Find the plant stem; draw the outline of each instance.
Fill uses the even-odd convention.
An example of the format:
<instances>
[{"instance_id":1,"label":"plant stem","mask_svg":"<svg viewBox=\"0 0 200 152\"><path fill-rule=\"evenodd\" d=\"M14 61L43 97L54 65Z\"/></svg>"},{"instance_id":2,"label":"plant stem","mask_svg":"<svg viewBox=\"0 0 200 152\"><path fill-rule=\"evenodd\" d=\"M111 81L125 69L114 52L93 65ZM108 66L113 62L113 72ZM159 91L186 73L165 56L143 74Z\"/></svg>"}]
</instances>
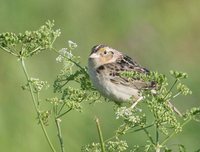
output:
<instances>
[{"instance_id":1,"label":"plant stem","mask_svg":"<svg viewBox=\"0 0 200 152\"><path fill-rule=\"evenodd\" d=\"M161 145L160 147L159 143L159 133L158 126L159 128L157 121L156 123L156 143L155 148L156 152L160 152Z\"/></svg>"},{"instance_id":2,"label":"plant stem","mask_svg":"<svg viewBox=\"0 0 200 152\"><path fill-rule=\"evenodd\" d=\"M56 118L60 118L61 117L72 110L72 108L69 109L56 117Z\"/></svg>"},{"instance_id":3,"label":"plant stem","mask_svg":"<svg viewBox=\"0 0 200 152\"><path fill-rule=\"evenodd\" d=\"M58 112L58 116L59 115L66 104L66 102L64 102Z\"/></svg>"},{"instance_id":4,"label":"plant stem","mask_svg":"<svg viewBox=\"0 0 200 152\"><path fill-rule=\"evenodd\" d=\"M39 119L39 123L41 127L47 141L50 147L53 152L57 152L56 151L50 140L50 139L44 125L42 120L40 116L40 112L38 108L36 99L35 98L33 88L31 82L29 81L30 79L25 65L23 57L20 58L20 59L23 71L25 75L29 88L33 103L35 111L36 111L38 119Z\"/></svg>"},{"instance_id":5,"label":"plant stem","mask_svg":"<svg viewBox=\"0 0 200 152\"><path fill-rule=\"evenodd\" d=\"M97 118L95 119L96 123L98 132L101 148L101 151L104 152L106 152L105 148L105 144L104 144L102 132L100 126L99 119Z\"/></svg>"},{"instance_id":6,"label":"plant stem","mask_svg":"<svg viewBox=\"0 0 200 152\"><path fill-rule=\"evenodd\" d=\"M178 81L178 79L176 79L171 87L163 99L164 101L168 95L174 87L175 85Z\"/></svg>"},{"instance_id":7,"label":"plant stem","mask_svg":"<svg viewBox=\"0 0 200 152\"><path fill-rule=\"evenodd\" d=\"M155 152L160 152L160 145L157 145L155 150L157 151Z\"/></svg>"},{"instance_id":8,"label":"plant stem","mask_svg":"<svg viewBox=\"0 0 200 152\"><path fill-rule=\"evenodd\" d=\"M127 132L128 133L132 133L137 132L142 130L145 132L152 143L152 144L156 145L155 144L152 137L151 136L147 130L147 128L149 128L153 126L154 124L155 123L151 124L147 126L143 127L141 125L141 128L137 129ZM125 134L121 134L119 135L115 135L105 140L105 142L109 141L117 137L124 135ZM145 129L146 131L144 131Z\"/></svg>"},{"instance_id":9,"label":"plant stem","mask_svg":"<svg viewBox=\"0 0 200 152\"><path fill-rule=\"evenodd\" d=\"M20 57L18 55L9 50L4 47L0 46L1 49L8 53L17 57Z\"/></svg>"},{"instance_id":10,"label":"plant stem","mask_svg":"<svg viewBox=\"0 0 200 152\"><path fill-rule=\"evenodd\" d=\"M64 142L63 141L61 129L60 124L61 120L59 118L55 118L55 121L58 133L59 143L60 141L61 151L64 152L65 151L64 146Z\"/></svg>"},{"instance_id":11,"label":"plant stem","mask_svg":"<svg viewBox=\"0 0 200 152\"><path fill-rule=\"evenodd\" d=\"M175 98L181 94L180 90L179 92L172 97L172 99Z\"/></svg>"},{"instance_id":12,"label":"plant stem","mask_svg":"<svg viewBox=\"0 0 200 152\"><path fill-rule=\"evenodd\" d=\"M158 144L159 140L159 136L158 125L156 123L156 144Z\"/></svg>"},{"instance_id":13,"label":"plant stem","mask_svg":"<svg viewBox=\"0 0 200 152\"><path fill-rule=\"evenodd\" d=\"M151 127L155 125L154 124L154 123L147 126L143 127L142 125L141 128L137 129L134 130L129 132L130 133L131 133L143 130Z\"/></svg>"},{"instance_id":14,"label":"plant stem","mask_svg":"<svg viewBox=\"0 0 200 152\"><path fill-rule=\"evenodd\" d=\"M44 48L39 47L35 49L28 54L32 54L38 51L39 50L44 50Z\"/></svg>"},{"instance_id":15,"label":"plant stem","mask_svg":"<svg viewBox=\"0 0 200 152\"><path fill-rule=\"evenodd\" d=\"M146 128L141 128L146 134L149 139L151 142L151 143L155 145L155 144L152 137L151 136L151 135L147 130Z\"/></svg>"},{"instance_id":16,"label":"plant stem","mask_svg":"<svg viewBox=\"0 0 200 152\"><path fill-rule=\"evenodd\" d=\"M169 136L165 138L163 142L161 143L162 147L171 137L173 137L176 133L175 129ZM183 127L192 119L188 119L180 126Z\"/></svg>"}]
</instances>

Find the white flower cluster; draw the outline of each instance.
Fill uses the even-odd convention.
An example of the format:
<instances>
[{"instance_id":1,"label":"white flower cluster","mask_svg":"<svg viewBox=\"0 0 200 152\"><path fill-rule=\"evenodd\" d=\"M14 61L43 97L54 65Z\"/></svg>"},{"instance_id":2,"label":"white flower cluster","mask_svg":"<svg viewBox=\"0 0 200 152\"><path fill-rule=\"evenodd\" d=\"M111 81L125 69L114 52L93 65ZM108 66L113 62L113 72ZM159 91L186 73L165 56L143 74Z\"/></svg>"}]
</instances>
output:
<instances>
[{"instance_id":1,"label":"white flower cluster","mask_svg":"<svg viewBox=\"0 0 200 152\"><path fill-rule=\"evenodd\" d=\"M128 118L129 117L133 114L132 109L133 108L121 107L117 109L116 114L116 119L119 119L120 117L124 117Z\"/></svg>"},{"instance_id":2,"label":"white flower cluster","mask_svg":"<svg viewBox=\"0 0 200 152\"><path fill-rule=\"evenodd\" d=\"M30 78L30 80L29 80L32 84L34 89L36 92L40 92L43 88L45 85L47 89L49 86L47 82L48 81L42 81L37 78Z\"/></svg>"},{"instance_id":3,"label":"white flower cluster","mask_svg":"<svg viewBox=\"0 0 200 152\"><path fill-rule=\"evenodd\" d=\"M70 40L68 42L69 47L71 50L76 48L77 46L78 45Z\"/></svg>"},{"instance_id":4,"label":"white flower cluster","mask_svg":"<svg viewBox=\"0 0 200 152\"><path fill-rule=\"evenodd\" d=\"M59 54L60 54L56 59L57 62L62 62L66 59L64 58L71 59L73 56L74 55L70 52L77 47L77 44L73 42L70 40L68 42L68 47L70 48L61 48L63 49L59 50Z\"/></svg>"},{"instance_id":5,"label":"white flower cluster","mask_svg":"<svg viewBox=\"0 0 200 152\"><path fill-rule=\"evenodd\" d=\"M141 110L139 109L134 109L130 107L129 108L125 107L121 107L117 109L116 114L116 119L122 118L123 119L134 124L136 124L140 122L142 120L143 116L137 115L136 112L141 112Z\"/></svg>"},{"instance_id":6,"label":"white flower cluster","mask_svg":"<svg viewBox=\"0 0 200 152\"><path fill-rule=\"evenodd\" d=\"M70 50L69 52L67 48L61 48L63 49L59 50L59 54L60 54L56 59L57 62L63 62L64 59L67 58L69 59L73 57L73 55Z\"/></svg>"}]
</instances>

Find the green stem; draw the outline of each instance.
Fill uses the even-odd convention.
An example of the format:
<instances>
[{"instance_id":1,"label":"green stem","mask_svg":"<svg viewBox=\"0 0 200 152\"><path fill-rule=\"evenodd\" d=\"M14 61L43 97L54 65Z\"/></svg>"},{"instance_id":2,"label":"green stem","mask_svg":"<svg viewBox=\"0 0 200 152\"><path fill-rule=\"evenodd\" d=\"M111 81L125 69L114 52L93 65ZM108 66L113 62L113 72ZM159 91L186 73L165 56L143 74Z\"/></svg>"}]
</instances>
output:
<instances>
[{"instance_id":1,"label":"green stem","mask_svg":"<svg viewBox=\"0 0 200 152\"><path fill-rule=\"evenodd\" d=\"M63 116L69 112L73 109L72 107L70 108L66 111L61 114L60 114L62 110L65 105L65 102L61 107L58 113L57 114L56 118L59 118ZM78 102L80 103L84 100L87 95L86 93L81 100Z\"/></svg>"},{"instance_id":2,"label":"green stem","mask_svg":"<svg viewBox=\"0 0 200 152\"><path fill-rule=\"evenodd\" d=\"M37 102L35 98L33 88L31 82L29 81L30 79L25 65L23 57L20 58L20 59L23 71L25 75L26 79L28 83L29 88L33 103L35 111L36 111L38 119L39 119L39 123L41 126L43 132L48 143L50 147L53 152L57 152L56 151L50 140L50 139L44 125L42 120L40 116L40 112L37 106Z\"/></svg>"},{"instance_id":3,"label":"green stem","mask_svg":"<svg viewBox=\"0 0 200 152\"><path fill-rule=\"evenodd\" d=\"M160 147L159 143L159 135L158 124L156 122L156 143L155 148L156 152L160 152L161 145Z\"/></svg>"},{"instance_id":4,"label":"green stem","mask_svg":"<svg viewBox=\"0 0 200 152\"><path fill-rule=\"evenodd\" d=\"M162 146L171 138L176 134L176 131L173 131L169 136L165 138L163 142L161 144ZM192 119L188 119L180 126L183 127Z\"/></svg>"},{"instance_id":5,"label":"green stem","mask_svg":"<svg viewBox=\"0 0 200 152\"><path fill-rule=\"evenodd\" d=\"M130 133L131 133L143 130L151 127L155 125L153 124L155 123L151 124L147 126L143 127L141 125L141 128L137 129L134 130L129 132Z\"/></svg>"},{"instance_id":6,"label":"green stem","mask_svg":"<svg viewBox=\"0 0 200 152\"><path fill-rule=\"evenodd\" d=\"M65 152L63 139L62 136L62 134L60 124L61 120L59 118L55 118L55 121L58 133L59 143L60 141L61 151L64 152Z\"/></svg>"},{"instance_id":7,"label":"green stem","mask_svg":"<svg viewBox=\"0 0 200 152\"><path fill-rule=\"evenodd\" d=\"M119 137L119 135L115 135L109 138L104 141L105 143L115 138Z\"/></svg>"},{"instance_id":8,"label":"green stem","mask_svg":"<svg viewBox=\"0 0 200 152\"><path fill-rule=\"evenodd\" d=\"M155 148L156 152L160 152L161 148L162 147L158 144L158 146L157 144Z\"/></svg>"},{"instance_id":9,"label":"green stem","mask_svg":"<svg viewBox=\"0 0 200 152\"><path fill-rule=\"evenodd\" d=\"M37 97L36 95L37 99L37 107L39 107L40 103L39 91L38 93L37 91Z\"/></svg>"},{"instance_id":10,"label":"green stem","mask_svg":"<svg viewBox=\"0 0 200 152\"><path fill-rule=\"evenodd\" d=\"M58 116L59 115L66 104L66 102L64 102L58 112Z\"/></svg>"},{"instance_id":11,"label":"green stem","mask_svg":"<svg viewBox=\"0 0 200 152\"><path fill-rule=\"evenodd\" d=\"M132 133L137 132L143 130L143 131L146 130L145 132L150 140L152 144L154 144L155 146L155 144L152 137L151 136L147 130L147 128L149 128L153 126L154 124L154 123L147 126L143 127L141 125L141 128L137 129L127 132L128 133ZM119 137L119 135L115 135L105 140L105 142L109 141L115 138ZM125 134L120 134L120 136L121 136Z\"/></svg>"},{"instance_id":12,"label":"green stem","mask_svg":"<svg viewBox=\"0 0 200 152\"><path fill-rule=\"evenodd\" d=\"M141 128L146 134L149 139L154 146L155 144L152 137L151 136L151 135L147 130L146 128Z\"/></svg>"},{"instance_id":13,"label":"green stem","mask_svg":"<svg viewBox=\"0 0 200 152\"><path fill-rule=\"evenodd\" d=\"M156 144L160 143L159 142L159 135L158 124L156 122Z\"/></svg>"},{"instance_id":14,"label":"green stem","mask_svg":"<svg viewBox=\"0 0 200 152\"><path fill-rule=\"evenodd\" d=\"M39 50L44 50L44 48L39 47L35 49L29 53L31 55L38 51Z\"/></svg>"},{"instance_id":15,"label":"green stem","mask_svg":"<svg viewBox=\"0 0 200 152\"><path fill-rule=\"evenodd\" d=\"M178 80L177 78L167 93L163 99L165 100L168 95L174 87L177 82L178 82Z\"/></svg>"},{"instance_id":16,"label":"green stem","mask_svg":"<svg viewBox=\"0 0 200 152\"><path fill-rule=\"evenodd\" d=\"M103 137L100 125L99 120L98 118L95 119L96 123L98 132L101 148L101 151L104 152L106 152L105 147L104 140L103 142Z\"/></svg>"},{"instance_id":17,"label":"green stem","mask_svg":"<svg viewBox=\"0 0 200 152\"><path fill-rule=\"evenodd\" d=\"M172 99L175 98L181 94L181 92L179 92L173 96Z\"/></svg>"},{"instance_id":18,"label":"green stem","mask_svg":"<svg viewBox=\"0 0 200 152\"><path fill-rule=\"evenodd\" d=\"M60 118L61 117L72 110L72 108L69 109L56 117L56 118Z\"/></svg>"},{"instance_id":19,"label":"green stem","mask_svg":"<svg viewBox=\"0 0 200 152\"><path fill-rule=\"evenodd\" d=\"M61 151L62 152L64 152L65 151L64 146L64 144L62 136L61 128L60 123L61 123L61 119L57 118L57 113L58 115L57 109L57 105L54 105L53 108L54 113L54 117L56 125L57 131L57 135L60 143Z\"/></svg>"},{"instance_id":20,"label":"green stem","mask_svg":"<svg viewBox=\"0 0 200 152\"><path fill-rule=\"evenodd\" d=\"M18 55L9 50L4 47L0 46L1 49L8 53L17 57L20 57Z\"/></svg>"},{"instance_id":21,"label":"green stem","mask_svg":"<svg viewBox=\"0 0 200 152\"><path fill-rule=\"evenodd\" d=\"M155 143L151 135L148 131L147 128L149 128L153 126L154 124L154 123L147 126L143 127L145 126L140 126L141 128L131 131L132 132L130 133L139 131L143 130L153 145L155 145Z\"/></svg>"}]
</instances>

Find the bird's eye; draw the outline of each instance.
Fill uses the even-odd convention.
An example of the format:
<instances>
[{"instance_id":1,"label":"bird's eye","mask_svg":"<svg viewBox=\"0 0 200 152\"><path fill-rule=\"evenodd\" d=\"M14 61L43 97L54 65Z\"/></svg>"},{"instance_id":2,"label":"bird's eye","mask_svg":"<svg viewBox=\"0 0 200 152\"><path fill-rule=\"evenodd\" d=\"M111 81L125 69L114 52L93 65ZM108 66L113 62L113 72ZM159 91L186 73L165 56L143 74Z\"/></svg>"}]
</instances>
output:
<instances>
[{"instance_id":1,"label":"bird's eye","mask_svg":"<svg viewBox=\"0 0 200 152\"><path fill-rule=\"evenodd\" d=\"M106 49L103 53L104 53L105 56L107 53Z\"/></svg>"}]
</instances>

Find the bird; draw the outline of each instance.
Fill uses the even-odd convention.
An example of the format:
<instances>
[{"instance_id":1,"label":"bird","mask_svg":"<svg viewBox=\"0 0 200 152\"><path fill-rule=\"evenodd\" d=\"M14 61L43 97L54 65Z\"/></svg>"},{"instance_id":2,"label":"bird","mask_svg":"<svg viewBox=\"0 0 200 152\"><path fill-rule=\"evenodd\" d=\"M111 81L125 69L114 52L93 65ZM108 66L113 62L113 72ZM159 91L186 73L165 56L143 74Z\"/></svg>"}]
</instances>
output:
<instances>
[{"instance_id":1,"label":"bird","mask_svg":"<svg viewBox=\"0 0 200 152\"><path fill-rule=\"evenodd\" d=\"M127 72L136 72L140 74L148 75L150 72L147 68L143 67L130 57L119 51L106 45L100 44L93 47L92 46L91 52L88 59L88 71L90 79L95 88L100 92L100 94L109 99L120 105L120 104L131 101L133 103L131 107L134 108L137 104L137 103L143 99L141 92L144 89L148 89L153 90L156 88L156 84L154 81L150 82L146 81L141 78L129 78L125 77L120 73Z\"/></svg>"}]
</instances>

